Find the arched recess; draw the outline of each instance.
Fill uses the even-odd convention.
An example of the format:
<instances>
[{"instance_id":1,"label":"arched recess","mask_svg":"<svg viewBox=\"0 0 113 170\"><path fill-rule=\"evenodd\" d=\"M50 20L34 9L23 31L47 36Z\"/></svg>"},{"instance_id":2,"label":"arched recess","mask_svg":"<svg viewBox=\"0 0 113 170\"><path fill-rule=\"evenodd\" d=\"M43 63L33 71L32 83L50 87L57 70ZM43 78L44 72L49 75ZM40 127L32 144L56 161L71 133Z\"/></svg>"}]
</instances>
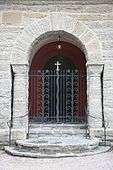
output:
<instances>
[{"instance_id":1,"label":"arched recess","mask_svg":"<svg viewBox=\"0 0 113 170\"><path fill-rule=\"evenodd\" d=\"M38 122L43 121L47 123L53 122L61 123L84 123L84 122L86 118L86 105L87 101L86 78L86 61L84 53L77 47L70 43L62 41L58 42L58 41L50 43L49 43L40 48L36 53L33 58L31 64L29 74L29 107L31 106L30 112L30 116L31 120L34 120ZM57 60L61 64L59 69L59 81L58 86L59 86L57 89L57 80L56 65L55 67ZM57 122L56 118L57 116L57 110L56 106L57 104L57 100L59 100L58 109L59 113L59 122ZM48 79L48 86L44 85L46 79ZM59 44L60 43L61 49L57 49ZM49 72L48 76L44 73L49 71ZM57 91L59 87L59 91L58 96L57 95ZM50 92L46 92L46 90L48 91Z\"/></svg>"},{"instance_id":2,"label":"arched recess","mask_svg":"<svg viewBox=\"0 0 113 170\"><path fill-rule=\"evenodd\" d=\"M87 61L86 66L87 64L87 77L88 81L87 88L88 100L87 100L89 108L89 113L98 117L101 113L101 104L100 85L100 81L98 78L99 85L96 94L92 93L90 93L93 88L94 84L96 83L95 88L98 82L94 80L101 75L100 74L101 70L101 66L103 62L102 59L102 52L101 43L95 33L80 21L77 21L73 14L71 17L66 13L52 13L43 18L44 19L35 20L25 24L23 30L18 36L15 42L12 53L11 58L11 63L13 64L13 68L16 74L15 75L15 101L14 105L15 109L14 114L16 116L18 116L18 111L20 116L23 116L27 111L28 113L28 71L33 57L37 50L41 48L42 46L46 44L54 41L58 39L58 34L59 30L63 35L61 41L65 41L71 43L81 49L81 50L85 55ZM18 121L18 125L20 123L22 128L25 128L27 124L28 119L26 118L25 118ZM95 79L94 78L91 82L90 79L90 74L94 74L95 75ZM18 96L17 94L18 90L22 100L18 102ZM94 99L93 103L90 99ZM94 106L98 105L98 108ZM17 121L16 118L15 121Z\"/></svg>"}]
</instances>

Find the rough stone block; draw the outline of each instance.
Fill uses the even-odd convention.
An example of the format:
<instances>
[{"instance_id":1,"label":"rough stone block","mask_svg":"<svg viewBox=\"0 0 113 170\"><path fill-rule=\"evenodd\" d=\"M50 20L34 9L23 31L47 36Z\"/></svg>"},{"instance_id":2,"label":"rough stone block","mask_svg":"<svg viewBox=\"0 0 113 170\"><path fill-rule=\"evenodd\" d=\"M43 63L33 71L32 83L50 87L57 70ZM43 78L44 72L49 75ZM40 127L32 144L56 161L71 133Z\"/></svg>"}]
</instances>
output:
<instances>
[{"instance_id":1,"label":"rough stone block","mask_svg":"<svg viewBox=\"0 0 113 170\"><path fill-rule=\"evenodd\" d=\"M16 25L21 24L22 16L22 12L20 11L3 11L2 16L2 23L6 25Z\"/></svg>"},{"instance_id":2,"label":"rough stone block","mask_svg":"<svg viewBox=\"0 0 113 170\"><path fill-rule=\"evenodd\" d=\"M80 22L76 22L74 28L73 32L72 32L76 37L80 37L81 35L86 33L87 31L87 29L85 25L84 25Z\"/></svg>"},{"instance_id":3,"label":"rough stone block","mask_svg":"<svg viewBox=\"0 0 113 170\"><path fill-rule=\"evenodd\" d=\"M51 16L50 17L52 26L52 30L57 31L58 30L62 30L66 31L70 33L73 31L75 23L74 19L68 16L64 16L66 15L62 13L53 13L49 15Z\"/></svg>"},{"instance_id":4,"label":"rough stone block","mask_svg":"<svg viewBox=\"0 0 113 170\"><path fill-rule=\"evenodd\" d=\"M87 44L88 43L92 40L95 39L93 38L97 36L92 32L93 31L87 30L86 32L81 35L80 36L80 40L81 40L83 44Z\"/></svg>"},{"instance_id":5,"label":"rough stone block","mask_svg":"<svg viewBox=\"0 0 113 170\"><path fill-rule=\"evenodd\" d=\"M100 53L101 49L101 43L99 42L97 38L94 38L93 40L86 44L86 48L89 54L92 53L96 53L94 52L99 53ZM101 55L100 58L102 57Z\"/></svg>"},{"instance_id":6,"label":"rough stone block","mask_svg":"<svg viewBox=\"0 0 113 170\"><path fill-rule=\"evenodd\" d=\"M45 13L37 12L29 11L25 11L27 12L23 12L23 20L27 18L29 19L29 20L33 18L36 19L40 19L46 17L48 15Z\"/></svg>"}]
</instances>

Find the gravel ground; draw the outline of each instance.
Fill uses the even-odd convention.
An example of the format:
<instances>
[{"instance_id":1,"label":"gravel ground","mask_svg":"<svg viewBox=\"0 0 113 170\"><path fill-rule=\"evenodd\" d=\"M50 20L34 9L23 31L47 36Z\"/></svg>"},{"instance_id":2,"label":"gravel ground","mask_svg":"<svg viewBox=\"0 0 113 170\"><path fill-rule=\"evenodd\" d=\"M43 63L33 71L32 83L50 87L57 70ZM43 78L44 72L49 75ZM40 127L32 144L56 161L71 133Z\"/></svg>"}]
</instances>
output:
<instances>
[{"instance_id":1,"label":"gravel ground","mask_svg":"<svg viewBox=\"0 0 113 170\"><path fill-rule=\"evenodd\" d=\"M14 157L6 154L4 151L0 151L0 170L113 170L113 151L100 154L92 156L80 157L65 158L53 159L46 159L28 158Z\"/></svg>"}]
</instances>

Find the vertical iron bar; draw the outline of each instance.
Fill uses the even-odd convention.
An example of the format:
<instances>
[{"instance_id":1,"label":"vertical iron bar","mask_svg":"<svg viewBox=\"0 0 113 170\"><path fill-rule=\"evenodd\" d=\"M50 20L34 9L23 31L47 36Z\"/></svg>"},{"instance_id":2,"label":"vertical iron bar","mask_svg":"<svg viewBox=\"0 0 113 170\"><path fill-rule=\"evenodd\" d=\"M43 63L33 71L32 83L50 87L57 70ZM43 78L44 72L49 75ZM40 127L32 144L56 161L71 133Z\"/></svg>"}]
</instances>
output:
<instances>
[{"instance_id":1,"label":"vertical iron bar","mask_svg":"<svg viewBox=\"0 0 113 170\"><path fill-rule=\"evenodd\" d=\"M61 99L62 97L61 104L61 108L62 120L62 124L63 122L64 117L63 104L63 71L62 69L61 76Z\"/></svg>"},{"instance_id":2,"label":"vertical iron bar","mask_svg":"<svg viewBox=\"0 0 113 170\"><path fill-rule=\"evenodd\" d=\"M56 82L57 86L56 100L56 104L57 118L57 124L59 121L59 71L56 70L57 76Z\"/></svg>"},{"instance_id":3,"label":"vertical iron bar","mask_svg":"<svg viewBox=\"0 0 113 170\"><path fill-rule=\"evenodd\" d=\"M106 126L105 125L105 121L103 120L105 120L104 117L104 112L103 99L103 75L104 67L103 65L103 69L101 73L101 97L102 111L102 127Z\"/></svg>"},{"instance_id":4,"label":"vertical iron bar","mask_svg":"<svg viewBox=\"0 0 113 170\"><path fill-rule=\"evenodd\" d=\"M66 105L66 123L67 121L67 71L65 71L65 91L66 91L65 95L66 103L65 101Z\"/></svg>"},{"instance_id":5,"label":"vertical iron bar","mask_svg":"<svg viewBox=\"0 0 113 170\"><path fill-rule=\"evenodd\" d=\"M80 88L81 84L80 80L81 82L81 78L80 75L81 77L81 72L79 70L78 77L78 91L77 92L79 96L77 97L79 98L78 102L79 100L78 105L78 114L79 114L77 119L78 123L81 121L80 118L80 113L81 115L80 110L81 112L80 107L80 97L81 93Z\"/></svg>"},{"instance_id":6,"label":"vertical iron bar","mask_svg":"<svg viewBox=\"0 0 113 170\"><path fill-rule=\"evenodd\" d=\"M11 137L13 124L13 115L14 101L14 86L15 74L13 70L12 64L11 66L10 64L11 72L11 117L9 127L9 145L11 145L11 139L12 141Z\"/></svg>"},{"instance_id":7,"label":"vertical iron bar","mask_svg":"<svg viewBox=\"0 0 113 170\"><path fill-rule=\"evenodd\" d=\"M38 75L38 71L36 70L35 80L36 82L35 82L35 87L36 89L35 89L35 95L36 95L36 106L35 106L36 108L35 109L36 109L36 114L38 113L39 115L40 109L39 109L40 107L39 101L40 101L40 93L39 92L40 92L40 89L38 89L41 86L39 85L39 87L38 87L38 76L37 76ZM39 98L37 94L39 93ZM39 79L39 82L40 82L40 79ZM40 78L40 77L39 78ZM39 83L40 84L40 83ZM37 115L38 116L38 115Z\"/></svg>"},{"instance_id":8,"label":"vertical iron bar","mask_svg":"<svg viewBox=\"0 0 113 170\"><path fill-rule=\"evenodd\" d=\"M51 97L50 102L50 121L51 123L53 118L51 117L53 117L52 112L52 70L50 70L50 75L49 73L50 79L50 99Z\"/></svg>"},{"instance_id":9,"label":"vertical iron bar","mask_svg":"<svg viewBox=\"0 0 113 170\"><path fill-rule=\"evenodd\" d=\"M33 90L32 88L33 92L33 118L34 116L34 104L35 106L34 101L35 101L34 94L34 83L35 85L34 80L35 80L34 75L34 69L33 72Z\"/></svg>"},{"instance_id":10,"label":"vertical iron bar","mask_svg":"<svg viewBox=\"0 0 113 170\"><path fill-rule=\"evenodd\" d=\"M60 99L59 106L59 117L61 123L62 121L62 94L60 88L61 90L61 85L62 75L62 71L60 69L59 82L59 101Z\"/></svg>"},{"instance_id":11,"label":"vertical iron bar","mask_svg":"<svg viewBox=\"0 0 113 170\"><path fill-rule=\"evenodd\" d=\"M55 71L53 69L53 115L54 119L53 119L55 123Z\"/></svg>"},{"instance_id":12,"label":"vertical iron bar","mask_svg":"<svg viewBox=\"0 0 113 170\"><path fill-rule=\"evenodd\" d=\"M71 89L72 93L71 91L72 95L71 93L72 97L71 96L72 103L71 101L72 105L72 121L74 124L74 114L73 110L74 102L74 96L73 89L74 91L73 86L73 69L72 72L71 77L72 81L71 84L72 88Z\"/></svg>"},{"instance_id":13,"label":"vertical iron bar","mask_svg":"<svg viewBox=\"0 0 113 170\"><path fill-rule=\"evenodd\" d=\"M44 71L43 69L41 76L42 74L42 108L41 111L42 109L43 120L44 122Z\"/></svg>"},{"instance_id":14,"label":"vertical iron bar","mask_svg":"<svg viewBox=\"0 0 113 170\"><path fill-rule=\"evenodd\" d=\"M49 70L47 70L48 72L47 76L48 82L48 119L49 121L50 113L50 89L49 91L50 81L49 83L50 79L49 74L50 74Z\"/></svg>"},{"instance_id":15,"label":"vertical iron bar","mask_svg":"<svg viewBox=\"0 0 113 170\"><path fill-rule=\"evenodd\" d=\"M36 100L36 91L35 93L36 89L36 74L35 76L36 69L34 72L34 103L35 101L34 106L34 110L35 116L36 118L36 103L37 105Z\"/></svg>"},{"instance_id":16,"label":"vertical iron bar","mask_svg":"<svg viewBox=\"0 0 113 170\"><path fill-rule=\"evenodd\" d=\"M100 76L101 80L101 97L102 111L102 126L104 129L104 144L106 147L106 130L105 119L104 112L104 108L103 97L104 99L103 92L103 80L104 68L104 64L103 67L101 74L101 78Z\"/></svg>"},{"instance_id":17,"label":"vertical iron bar","mask_svg":"<svg viewBox=\"0 0 113 170\"><path fill-rule=\"evenodd\" d=\"M62 108L63 120L62 118L63 124L65 120L65 116L64 113L65 115L64 108L64 88L65 90L64 83L64 69L62 72Z\"/></svg>"}]
</instances>

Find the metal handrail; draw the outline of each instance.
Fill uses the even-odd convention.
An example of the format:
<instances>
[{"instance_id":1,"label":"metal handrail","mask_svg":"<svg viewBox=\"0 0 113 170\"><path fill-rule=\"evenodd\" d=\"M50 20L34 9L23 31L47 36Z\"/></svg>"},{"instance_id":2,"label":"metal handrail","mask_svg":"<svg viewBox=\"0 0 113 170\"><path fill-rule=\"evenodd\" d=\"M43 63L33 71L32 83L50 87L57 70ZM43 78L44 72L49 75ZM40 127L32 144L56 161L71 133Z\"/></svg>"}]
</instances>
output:
<instances>
[{"instance_id":1,"label":"metal handrail","mask_svg":"<svg viewBox=\"0 0 113 170\"><path fill-rule=\"evenodd\" d=\"M107 139L106 130L109 125L109 122L104 120L104 123L102 123L102 126L104 130L104 135L103 133L104 139L104 145L106 146L107 145L106 141L107 143ZM102 120L102 118L98 117L98 118L94 116L92 116L88 114L87 113L88 116L98 120L98 119ZM88 125L89 127L89 124ZM104 126L103 127L103 125L104 125Z\"/></svg>"},{"instance_id":2,"label":"metal handrail","mask_svg":"<svg viewBox=\"0 0 113 170\"><path fill-rule=\"evenodd\" d=\"M12 141L11 137L12 133L13 123L10 119L8 122L7 120L7 124L9 128L9 145L11 145ZM13 120L17 118L22 118L28 116L28 113L22 116L19 116L15 117L17 116L13 117Z\"/></svg>"}]
</instances>

